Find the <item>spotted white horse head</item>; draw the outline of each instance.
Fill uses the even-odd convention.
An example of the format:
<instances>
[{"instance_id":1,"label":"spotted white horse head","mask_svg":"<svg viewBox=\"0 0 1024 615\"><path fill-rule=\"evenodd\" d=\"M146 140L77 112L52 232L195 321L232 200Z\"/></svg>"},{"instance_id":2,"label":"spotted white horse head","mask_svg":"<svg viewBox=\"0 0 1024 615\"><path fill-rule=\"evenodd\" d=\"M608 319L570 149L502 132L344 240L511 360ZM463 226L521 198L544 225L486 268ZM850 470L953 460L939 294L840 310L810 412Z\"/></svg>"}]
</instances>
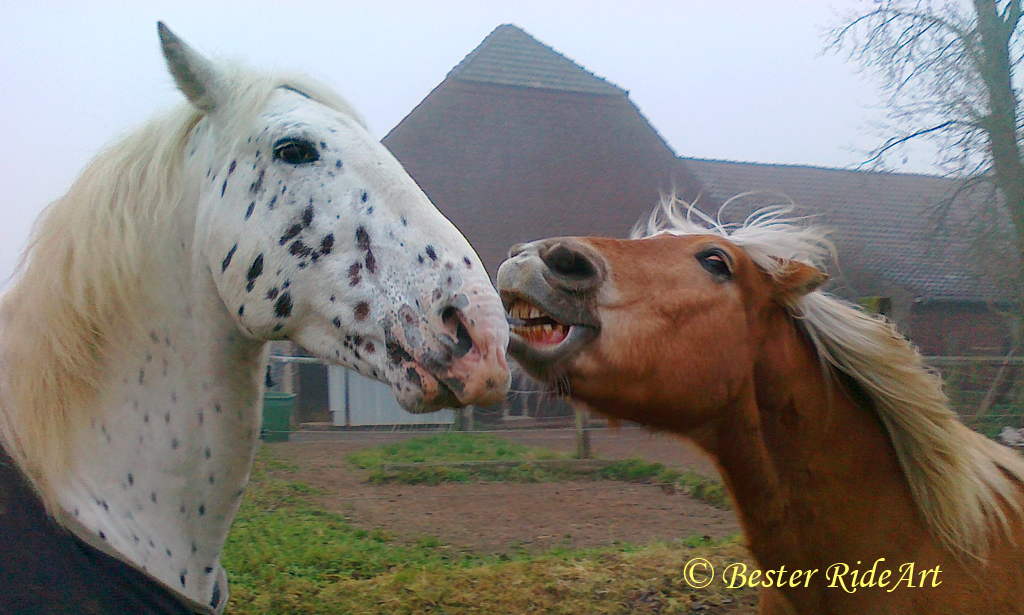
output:
<instances>
[{"instance_id":1,"label":"spotted white horse head","mask_svg":"<svg viewBox=\"0 0 1024 615\"><path fill-rule=\"evenodd\" d=\"M244 489L258 441L264 344L269 340L292 339L322 358L391 384L399 402L412 412L497 401L507 392L510 379L505 355L509 332L502 306L477 255L455 227L443 217L347 103L321 85L303 77L262 74L202 57L161 24L158 31L170 72L190 103L155 119L96 157L66 196L51 205L37 229L17 282L0 303L0 435L3 447L31 481L52 515L82 539L139 569L198 608L220 610L227 598L218 557Z\"/></svg>"}]
</instances>

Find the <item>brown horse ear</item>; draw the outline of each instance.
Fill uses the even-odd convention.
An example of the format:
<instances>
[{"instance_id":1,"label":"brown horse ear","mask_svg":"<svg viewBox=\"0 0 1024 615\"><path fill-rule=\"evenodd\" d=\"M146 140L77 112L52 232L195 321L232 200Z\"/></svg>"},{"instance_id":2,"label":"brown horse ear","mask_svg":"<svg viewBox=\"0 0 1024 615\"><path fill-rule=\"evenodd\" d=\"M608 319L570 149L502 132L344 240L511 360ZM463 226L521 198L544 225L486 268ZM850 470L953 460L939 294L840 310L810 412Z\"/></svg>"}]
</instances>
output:
<instances>
[{"instance_id":1,"label":"brown horse ear","mask_svg":"<svg viewBox=\"0 0 1024 615\"><path fill-rule=\"evenodd\" d=\"M807 294L817 289L828 280L828 275L815 267L796 261L788 261L783 263L782 271L774 277L774 297L783 304L791 304Z\"/></svg>"}]
</instances>

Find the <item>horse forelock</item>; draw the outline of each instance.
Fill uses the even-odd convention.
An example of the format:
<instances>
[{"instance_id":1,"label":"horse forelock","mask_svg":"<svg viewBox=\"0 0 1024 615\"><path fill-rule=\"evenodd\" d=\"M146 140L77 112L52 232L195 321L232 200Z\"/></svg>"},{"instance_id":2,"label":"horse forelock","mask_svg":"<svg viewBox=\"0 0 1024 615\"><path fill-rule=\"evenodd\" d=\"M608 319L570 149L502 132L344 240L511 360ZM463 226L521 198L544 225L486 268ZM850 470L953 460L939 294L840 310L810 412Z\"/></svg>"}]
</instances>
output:
<instances>
[{"instance_id":1,"label":"horse forelock","mask_svg":"<svg viewBox=\"0 0 1024 615\"><path fill-rule=\"evenodd\" d=\"M173 110L153 118L101 152L87 165L66 194L48 206L35 225L32 236L17 269L16 282L0 301L0 441L28 474L48 505L52 502L51 486L69 467L70 438L90 423L87 408L97 408L93 401L106 367L105 355L110 338L138 326L137 316L143 313L150 289L161 282L158 275L148 275L180 255L179 231L196 222L195 204L182 202L186 184L183 165L190 134L205 115L184 102ZM349 103L322 84L300 75L258 73L238 64L224 64L219 82L226 92L223 106L214 113L227 148L247 138L255 119L278 88L291 89L346 116L365 128L365 122Z\"/></svg>"},{"instance_id":2,"label":"horse forelock","mask_svg":"<svg viewBox=\"0 0 1024 615\"><path fill-rule=\"evenodd\" d=\"M920 353L888 320L865 313L861 308L819 290L800 298L787 309L810 338L829 379L833 369L845 373L862 387L885 426L918 509L935 536L952 551L974 557L985 557L996 529L1002 528L1012 535L1011 526L1024 518L1020 486L1024 481L1024 458L966 427L949 405L941 377L926 366ZM787 261L798 261L821 268L836 254L825 230L806 224L806 219L791 217L789 206L759 209L738 224L728 224L672 197L667 197L648 219L634 228L631 237L637 238L664 233L679 235L710 234L723 237L745 251L757 265L773 277L784 271Z\"/></svg>"}]
</instances>

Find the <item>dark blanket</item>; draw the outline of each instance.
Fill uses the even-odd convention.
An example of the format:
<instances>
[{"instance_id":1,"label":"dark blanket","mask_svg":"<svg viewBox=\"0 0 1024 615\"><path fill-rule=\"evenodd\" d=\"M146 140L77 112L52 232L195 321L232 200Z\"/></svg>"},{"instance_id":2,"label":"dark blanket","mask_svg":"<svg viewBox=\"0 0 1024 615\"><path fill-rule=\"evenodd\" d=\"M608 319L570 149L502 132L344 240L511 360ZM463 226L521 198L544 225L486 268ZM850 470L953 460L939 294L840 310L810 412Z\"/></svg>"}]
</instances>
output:
<instances>
[{"instance_id":1,"label":"dark blanket","mask_svg":"<svg viewBox=\"0 0 1024 615\"><path fill-rule=\"evenodd\" d=\"M5 451L0 446L0 615L99 614L121 615L140 613L193 615L193 611L168 590L141 572L83 542L48 516L40 500Z\"/></svg>"}]
</instances>

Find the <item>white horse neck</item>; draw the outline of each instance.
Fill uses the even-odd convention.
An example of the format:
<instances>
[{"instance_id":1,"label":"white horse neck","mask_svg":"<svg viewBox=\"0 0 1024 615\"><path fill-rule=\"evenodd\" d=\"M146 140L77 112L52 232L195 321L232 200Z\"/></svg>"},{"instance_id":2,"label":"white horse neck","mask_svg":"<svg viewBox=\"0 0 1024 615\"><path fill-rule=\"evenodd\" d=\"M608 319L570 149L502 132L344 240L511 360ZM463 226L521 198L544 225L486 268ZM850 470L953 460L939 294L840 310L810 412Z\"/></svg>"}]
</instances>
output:
<instances>
[{"instance_id":1,"label":"white horse neck","mask_svg":"<svg viewBox=\"0 0 1024 615\"><path fill-rule=\"evenodd\" d=\"M63 482L55 486L57 498L67 515L66 522L79 536L131 563L179 593L202 604L210 604L218 577L224 577L218 558L247 483L259 437L263 342L242 336L218 296L208 269L192 266L202 260L191 256L191 241L185 237L181 242L183 257L158 273L160 286L140 323L107 349L107 370L96 395L97 411L90 429L73 437L73 467ZM227 589L222 580L217 591L223 603Z\"/></svg>"}]
</instances>

